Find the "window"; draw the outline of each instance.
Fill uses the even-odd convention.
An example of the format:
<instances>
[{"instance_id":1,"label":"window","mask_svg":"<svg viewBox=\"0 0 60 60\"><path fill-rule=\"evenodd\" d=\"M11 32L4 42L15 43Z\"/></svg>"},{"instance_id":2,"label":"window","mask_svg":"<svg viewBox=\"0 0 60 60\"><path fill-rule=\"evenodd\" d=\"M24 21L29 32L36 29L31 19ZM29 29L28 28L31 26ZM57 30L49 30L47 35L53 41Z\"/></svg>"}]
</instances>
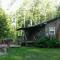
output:
<instances>
[{"instance_id":1,"label":"window","mask_svg":"<svg viewBox=\"0 0 60 60\"><path fill-rule=\"evenodd\" d=\"M55 27L49 27L49 35L55 35Z\"/></svg>"}]
</instances>

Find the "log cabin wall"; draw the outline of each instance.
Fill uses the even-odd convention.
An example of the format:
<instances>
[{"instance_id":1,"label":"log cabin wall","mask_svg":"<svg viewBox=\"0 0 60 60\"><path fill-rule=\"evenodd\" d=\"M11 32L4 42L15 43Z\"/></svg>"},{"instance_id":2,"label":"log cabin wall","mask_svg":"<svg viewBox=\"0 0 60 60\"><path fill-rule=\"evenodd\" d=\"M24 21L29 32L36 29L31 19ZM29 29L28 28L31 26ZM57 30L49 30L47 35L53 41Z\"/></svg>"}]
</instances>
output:
<instances>
[{"instance_id":1,"label":"log cabin wall","mask_svg":"<svg viewBox=\"0 0 60 60\"><path fill-rule=\"evenodd\" d=\"M46 24L45 29L45 35L48 36L54 37L58 38L58 36L57 36L59 32L58 33L59 29L60 19L56 20Z\"/></svg>"}]
</instances>

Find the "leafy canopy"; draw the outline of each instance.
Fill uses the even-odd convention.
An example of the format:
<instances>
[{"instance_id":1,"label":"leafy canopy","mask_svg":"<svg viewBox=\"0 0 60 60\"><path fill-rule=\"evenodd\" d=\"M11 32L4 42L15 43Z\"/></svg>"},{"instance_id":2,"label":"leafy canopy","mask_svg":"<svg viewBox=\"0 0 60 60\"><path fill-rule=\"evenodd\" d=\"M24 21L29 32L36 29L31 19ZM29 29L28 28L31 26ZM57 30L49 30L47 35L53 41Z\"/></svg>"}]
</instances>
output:
<instances>
[{"instance_id":1,"label":"leafy canopy","mask_svg":"<svg viewBox=\"0 0 60 60\"><path fill-rule=\"evenodd\" d=\"M6 37L8 32L7 23L7 19L4 11L0 8L0 39L3 38L5 38Z\"/></svg>"}]
</instances>

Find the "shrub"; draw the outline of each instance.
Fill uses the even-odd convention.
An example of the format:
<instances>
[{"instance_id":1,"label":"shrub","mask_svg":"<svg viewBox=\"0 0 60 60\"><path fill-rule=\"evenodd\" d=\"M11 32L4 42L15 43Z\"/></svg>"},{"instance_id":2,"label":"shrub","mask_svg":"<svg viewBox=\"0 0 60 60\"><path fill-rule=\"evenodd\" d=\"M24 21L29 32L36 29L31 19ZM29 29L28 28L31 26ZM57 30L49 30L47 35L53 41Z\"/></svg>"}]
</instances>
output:
<instances>
[{"instance_id":1,"label":"shrub","mask_svg":"<svg viewBox=\"0 0 60 60\"><path fill-rule=\"evenodd\" d=\"M37 38L35 42L35 46L38 47L42 47L47 48L45 47L52 48L56 48L60 47L60 41L58 39L54 38L44 37L39 37L41 38Z\"/></svg>"}]
</instances>

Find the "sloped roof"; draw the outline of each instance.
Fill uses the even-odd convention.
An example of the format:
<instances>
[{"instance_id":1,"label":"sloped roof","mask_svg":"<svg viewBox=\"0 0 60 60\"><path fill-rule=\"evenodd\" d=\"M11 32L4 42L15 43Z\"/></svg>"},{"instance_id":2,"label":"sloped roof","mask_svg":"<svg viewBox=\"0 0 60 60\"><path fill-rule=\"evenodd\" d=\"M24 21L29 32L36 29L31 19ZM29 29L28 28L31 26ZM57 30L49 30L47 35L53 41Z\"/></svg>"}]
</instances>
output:
<instances>
[{"instance_id":1,"label":"sloped roof","mask_svg":"<svg viewBox=\"0 0 60 60\"><path fill-rule=\"evenodd\" d=\"M41 28L45 26L45 24L44 23L40 24L28 27L16 29L19 30L31 30L37 28Z\"/></svg>"},{"instance_id":2,"label":"sloped roof","mask_svg":"<svg viewBox=\"0 0 60 60\"><path fill-rule=\"evenodd\" d=\"M60 17L55 17L57 18L54 18L45 22L44 22L40 24L28 27L20 28L17 29L17 31L20 30L29 30L37 28L43 28L46 24L54 21L60 19Z\"/></svg>"}]
</instances>

